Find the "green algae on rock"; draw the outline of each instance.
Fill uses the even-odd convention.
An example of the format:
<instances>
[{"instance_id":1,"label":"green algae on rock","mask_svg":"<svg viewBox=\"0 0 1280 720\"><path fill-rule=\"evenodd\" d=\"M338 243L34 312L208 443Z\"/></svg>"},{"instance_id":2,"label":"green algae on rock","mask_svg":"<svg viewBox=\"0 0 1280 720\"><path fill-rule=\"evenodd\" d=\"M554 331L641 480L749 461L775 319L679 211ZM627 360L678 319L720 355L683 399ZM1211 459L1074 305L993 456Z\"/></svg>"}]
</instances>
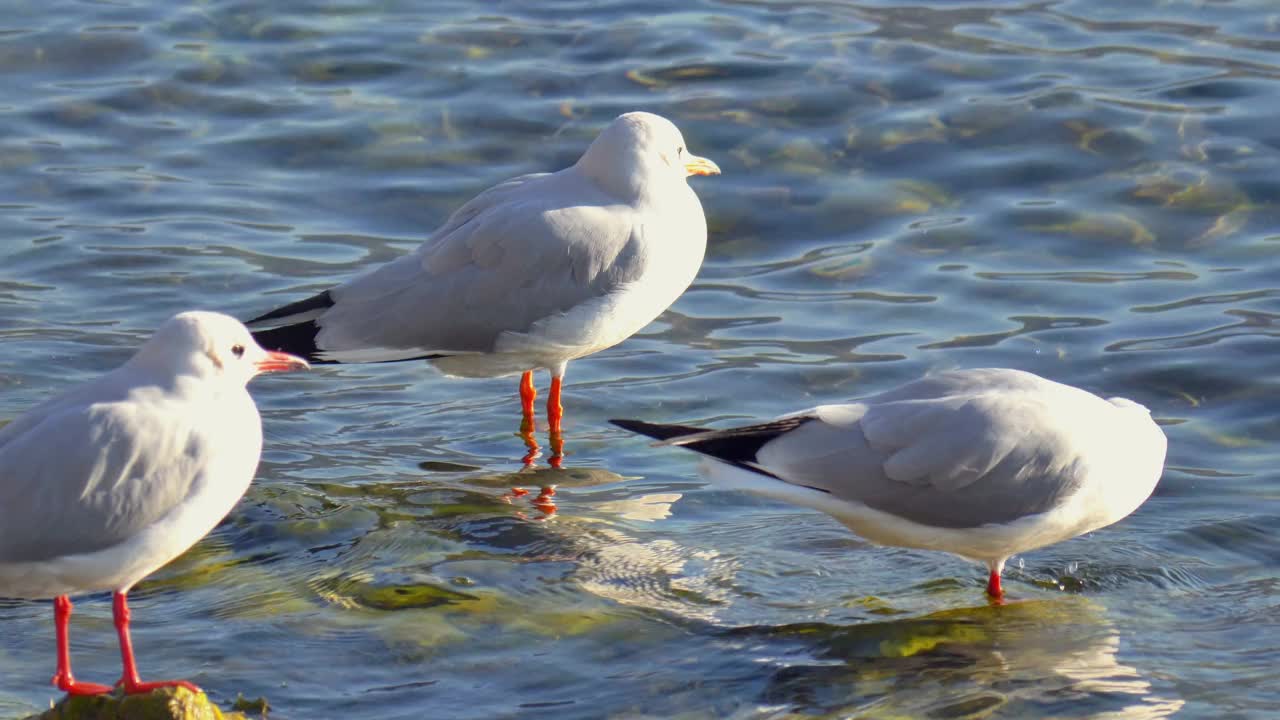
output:
<instances>
[{"instance_id":1,"label":"green algae on rock","mask_svg":"<svg viewBox=\"0 0 1280 720\"><path fill-rule=\"evenodd\" d=\"M237 704L238 709L260 708L262 712L249 715L239 712L223 712L203 694L179 687L158 689L146 694L126 695L115 693L92 696L67 696L44 713L31 716L25 720L252 720L256 718L266 718L267 701L261 700L256 703Z\"/></svg>"}]
</instances>

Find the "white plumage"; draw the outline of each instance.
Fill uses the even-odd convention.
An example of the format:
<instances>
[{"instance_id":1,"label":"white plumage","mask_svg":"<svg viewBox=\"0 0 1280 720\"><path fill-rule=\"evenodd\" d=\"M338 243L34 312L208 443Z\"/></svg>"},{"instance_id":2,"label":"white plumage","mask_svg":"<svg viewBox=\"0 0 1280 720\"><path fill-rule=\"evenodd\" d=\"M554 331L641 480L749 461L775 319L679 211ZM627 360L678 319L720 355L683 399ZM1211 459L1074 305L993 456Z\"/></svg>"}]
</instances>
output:
<instances>
[{"instance_id":1,"label":"white plumage","mask_svg":"<svg viewBox=\"0 0 1280 720\"><path fill-rule=\"evenodd\" d=\"M31 409L0 430L0 596L24 598L57 597L60 661L55 683L68 692L86 694L108 690L103 686L75 682L63 657L71 594L111 590L116 592L116 621L125 662L124 686L131 693L154 685L138 682L129 645L126 594L133 585L192 546L212 529L244 494L257 468L262 442L260 417L245 384L258 373L306 368L303 359L261 349L240 322L221 314L189 311L172 317L125 365Z\"/></svg>"},{"instance_id":2,"label":"white plumage","mask_svg":"<svg viewBox=\"0 0 1280 720\"><path fill-rule=\"evenodd\" d=\"M762 425L718 430L614 420L622 427L706 454L705 472L713 482L827 512L862 537L882 544L946 551L985 563L991 569L989 591L1000 597L1000 572L1009 556L1064 540L1116 522L1138 508L1153 491L1162 473L1167 441L1145 407L1123 398L1104 399L1083 390L1012 369L975 369L938 373L861 401L811 408Z\"/></svg>"},{"instance_id":3,"label":"white plumage","mask_svg":"<svg viewBox=\"0 0 1280 720\"><path fill-rule=\"evenodd\" d=\"M294 303L249 321L253 327L277 326L254 332L262 346L289 351L319 363L378 362L425 359L449 375L484 378L548 368L554 377L549 406L553 429L558 429L559 382L569 361L615 345L650 323L690 285L701 263L706 245L706 223L701 204L685 180L689 175L719 173L715 163L687 152L681 133L668 119L635 111L620 116L605 128L574 165L554 173L525 175L489 188L461 207L416 251L309 299ZM532 396L526 398L526 414L531 411Z\"/></svg>"}]
</instances>

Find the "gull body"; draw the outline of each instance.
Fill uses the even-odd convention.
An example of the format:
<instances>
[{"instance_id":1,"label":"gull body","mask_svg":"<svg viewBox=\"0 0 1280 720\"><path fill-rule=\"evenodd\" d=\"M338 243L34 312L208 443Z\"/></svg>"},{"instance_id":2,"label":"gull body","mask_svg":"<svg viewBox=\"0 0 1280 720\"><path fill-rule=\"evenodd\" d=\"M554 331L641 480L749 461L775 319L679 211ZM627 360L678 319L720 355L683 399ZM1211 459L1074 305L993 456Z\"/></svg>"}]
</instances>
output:
<instances>
[{"instance_id":1,"label":"gull body","mask_svg":"<svg viewBox=\"0 0 1280 720\"><path fill-rule=\"evenodd\" d=\"M705 471L712 482L826 512L860 536L879 544L945 551L987 564L990 571L988 592L1001 597L1000 572L1010 556L1071 538L1117 522L1134 511L1151 495L1162 473L1167 441L1145 407L1124 398L1102 398L1083 390L1010 368L944 371L857 402L814 407L765 424L720 430L615 419L614 424L706 455Z\"/></svg>"},{"instance_id":2,"label":"gull body","mask_svg":"<svg viewBox=\"0 0 1280 720\"><path fill-rule=\"evenodd\" d=\"M609 348L643 328L679 297L695 278L706 248L706 223L701 205L686 177L720 172L714 163L689 152L677 127L661 116L636 111L615 118L597 137L574 165L554 173L524 175L491 187L462 206L414 252L314 296L249 320L262 346L301 355L318 364L426 360L451 376L486 377L523 373L521 392L526 420L531 421L533 397L532 370L547 368L553 377L548 412L552 433L560 432L560 384L569 361Z\"/></svg>"},{"instance_id":3,"label":"gull body","mask_svg":"<svg viewBox=\"0 0 1280 720\"><path fill-rule=\"evenodd\" d=\"M125 365L28 410L0 430L0 596L32 599L54 597L59 643L57 686L73 694L105 693L110 687L76 682L70 672L65 625L72 609L68 595L110 590L115 592L114 612L125 668L121 681L127 692L140 692L158 685L138 681L128 634L127 593L136 583L185 551L214 528L245 492L257 468L262 442L261 419L245 385L255 374L306 368L305 360L260 348L240 322L217 313L189 312L170 317Z\"/></svg>"}]
</instances>

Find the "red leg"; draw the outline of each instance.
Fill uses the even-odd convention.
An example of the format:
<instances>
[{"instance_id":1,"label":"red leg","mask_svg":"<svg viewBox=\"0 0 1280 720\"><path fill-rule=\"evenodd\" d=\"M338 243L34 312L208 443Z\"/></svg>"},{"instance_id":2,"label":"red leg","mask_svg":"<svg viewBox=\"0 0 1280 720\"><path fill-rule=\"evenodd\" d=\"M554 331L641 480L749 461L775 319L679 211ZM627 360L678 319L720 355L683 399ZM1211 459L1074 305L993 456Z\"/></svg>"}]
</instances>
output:
<instances>
[{"instance_id":1,"label":"red leg","mask_svg":"<svg viewBox=\"0 0 1280 720\"><path fill-rule=\"evenodd\" d=\"M522 413L525 420L530 426L531 431L534 415L534 404L536 399L537 393L533 378L533 370L523 372L519 389L522 406Z\"/></svg>"},{"instance_id":2,"label":"red leg","mask_svg":"<svg viewBox=\"0 0 1280 720\"><path fill-rule=\"evenodd\" d=\"M522 420L520 428L520 434L528 451L522 458L522 462L525 467L532 467L541 453L534 435L536 429L535 424L535 402L537 394L533 379L533 370L523 372L519 388L522 407ZM513 493L518 496L526 493L527 491L513 489Z\"/></svg>"},{"instance_id":3,"label":"red leg","mask_svg":"<svg viewBox=\"0 0 1280 720\"><path fill-rule=\"evenodd\" d=\"M563 408L561 400L562 392L562 376L553 373L547 405L547 410L549 429L549 441L552 453L548 460L548 464L555 469L561 469L564 457L562 428Z\"/></svg>"},{"instance_id":4,"label":"red leg","mask_svg":"<svg viewBox=\"0 0 1280 720\"><path fill-rule=\"evenodd\" d=\"M122 686L126 694L146 693L158 688L169 687L183 687L193 692L200 693L201 689L188 681L170 681L141 682L136 667L129 629L130 613L125 592L114 592L113 597L113 617L118 636L122 659L123 671L121 679L118 684Z\"/></svg>"},{"instance_id":5,"label":"red leg","mask_svg":"<svg viewBox=\"0 0 1280 720\"><path fill-rule=\"evenodd\" d=\"M70 695L95 695L111 692L111 687L99 684L76 681L71 671L68 627L73 605L67 595L61 595L54 598L57 663L55 676L51 680L52 684Z\"/></svg>"},{"instance_id":6,"label":"red leg","mask_svg":"<svg viewBox=\"0 0 1280 720\"><path fill-rule=\"evenodd\" d=\"M993 599L998 601L1003 599L1003 591L1001 585L1001 579L1000 570L993 568L990 572L987 588L987 594Z\"/></svg>"},{"instance_id":7,"label":"red leg","mask_svg":"<svg viewBox=\"0 0 1280 720\"><path fill-rule=\"evenodd\" d=\"M561 402L562 376L553 370L547 408L549 427L549 442L552 453L547 462L553 469L561 469L563 461L563 436L561 430L561 421L563 414L563 408ZM554 486L543 486L539 494L531 504L549 517L558 511L554 499L556 492ZM562 367L559 372L564 372Z\"/></svg>"},{"instance_id":8,"label":"red leg","mask_svg":"<svg viewBox=\"0 0 1280 720\"><path fill-rule=\"evenodd\" d=\"M561 431L561 422L563 415L563 410L561 399L562 378L556 375L552 375L550 390L547 405L547 412L549 427L549 432L553 435L558 435Z\"/></svg>"}]
</instances>

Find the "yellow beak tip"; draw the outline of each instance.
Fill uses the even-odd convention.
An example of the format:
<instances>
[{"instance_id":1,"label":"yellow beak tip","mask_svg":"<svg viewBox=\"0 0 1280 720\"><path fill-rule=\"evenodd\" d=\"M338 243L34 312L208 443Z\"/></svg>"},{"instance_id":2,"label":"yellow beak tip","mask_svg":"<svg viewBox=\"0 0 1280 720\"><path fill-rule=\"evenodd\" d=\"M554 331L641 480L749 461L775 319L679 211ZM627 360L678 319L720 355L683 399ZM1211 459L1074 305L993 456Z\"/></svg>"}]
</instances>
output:
<instances>
[{"instance_id":1,"label":"yellow beak tip","mask_svg":"<svg viewBox=\"0 0 1280 720\"><path fill-rule=\"evenodd\" d=\"M697 175L701 176L712 175L719 175L721 172L720 168L713 162L704 158L696 158L685 165L686 171L689 176Z\"/></svg>"}]
</instances>

